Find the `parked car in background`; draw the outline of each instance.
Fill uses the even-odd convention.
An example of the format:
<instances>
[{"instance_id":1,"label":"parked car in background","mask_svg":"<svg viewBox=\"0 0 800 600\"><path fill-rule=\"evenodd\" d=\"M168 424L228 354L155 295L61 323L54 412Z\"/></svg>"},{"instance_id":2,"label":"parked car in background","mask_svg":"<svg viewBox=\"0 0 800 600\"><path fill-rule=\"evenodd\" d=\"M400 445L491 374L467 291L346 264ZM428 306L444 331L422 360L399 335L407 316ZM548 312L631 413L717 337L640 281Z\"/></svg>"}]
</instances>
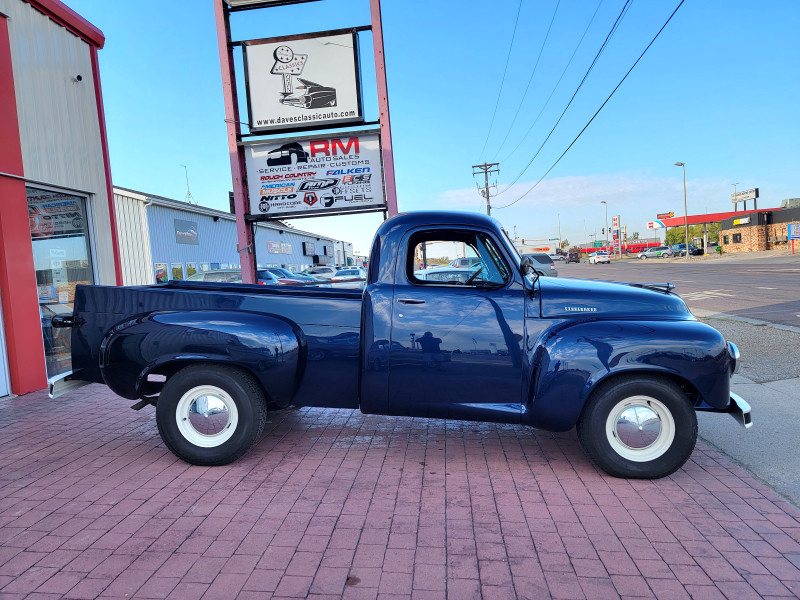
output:
<instances>
[{"instance_id":1,"label":"parked car in background","mask_svg":"<svg viewBox=\"0 0 800 600\"><path fill-rule=\"evenodd\" d=\"M588 260L589 264L596 264L605 263L610 264L610 257L607 251L598 251L590 254Z\"/></svg>"},{"instance_id":2,"label":"parked car in background","mask_svg":"<svg viewBox=\"0 0 800 600\"><path fill-rule=\"evenodd\" d=\"M335 275L338 269L332 266L316 266L310 268L303 272L303 274L315 277L315 278L330 279Z\"/></svg>"},{"instance_id":3,"label":"parked car in background","mask_svg":"<svg viewBox=\"0 0 800 600\"><path fill-rule=\"evenodd\" d=\"M672 249L666 246L655 246L642 251L637 254L638 258L641 259L653 258L670 257L674 256Z\"/></svg>"},{"instance_id":4,"label":"parked car in background","mask_svg":"<svg viewBox=\"0 0 800 600\"><path fill-rule=\"evenodd\" d=\"M426 281L448 283L466 283L475 273L478 269L473 269L469 270L461 268L445 267L436 267L427 269L414 271L414 275L418 280Z\"/></svg>"},{"instance_id":5,"label":"parked car in background","mask_svg":"<svg viewBox=\"0 0 800 600\"><path fill-rule=\"evenodd\" d=\"M679 256L686 256L686 244L682 243L680 244L676 244L672 246L672 250L674 255ZM704 252L703 249L695 247L694 245L689 245L689 255L694 256L703 255Z\"/></svg>"},{"instance_id":6,"label":"parked car in background","mask_svg":"<svg viewBox=\"0 0 800 600\"><path fill-rule=\"evenodd\" d=\"M580 252L576 251L571 251L567 254L566 259L566 263L572 263L570 262L580 263Z\"/></svg>"},{"instance_id":7,"label":"parked car in background","mask_svg":"<svg viewBox=\"0 0 800 600\"><path fill-rule=\"evenodd\" d=\"M330 287L329 281L322 278L317 278L309 275L294 273L286 269L278 267L268 267L265 269L259 269L257 272L258 284L273 285L277 284L284 285L319 285L323 287Z\"/></svg>"},{"instance_id":8,"label":"parked car in background","mask_svg":"<svg viewBox=\"0 0 800 600\"><path fill-rule=\"evenodd\" d=\"M360 267L347 267L338 270L331 279L330 282L337 282L366 279L366 270Z\"/></svg>"},{"instance_id":9,"label":"parked car in background","mask_svg":"<svg viewBox=\"0 0 800 600\"><path fill-rule=\"evenodd\" d=\"M214 270L204 271L192 275L187 278L188 281L215 282L242 283L242 278L241 271L237 269L216 269Z\"/></svg>"},{"instance_id":10,"label":"parked car in background","mask_svg":"<svg viewBox=\"0 0 800 600\"><path fill-rule=\"evenodd\" d=\"M557 254L549 254L548 256L554 261L564 261L566 257L562 254L555 253Z\"/></svg>"},{"instance_id":11,"label":"parked car in background","mask_svg":"<svg viewBox=\"0 0 800 600\"><path fill-rule=\"evenodd\" d=\"M534 270L544 276L551 276L558 277L558 272L553 261L548 254L541 252L543 253L536 253L524 254L522 258L528 258L532 261Z\"/></svg>"},{"instance_id":12,"label":"parked car in background","mask_svg":"<svg viewBox=\"0 0 800 600\"><path fill-rule=\"evenodd\" d=\"M448 263L447 267L458 268L462 268L471 269L480 266L480 258L475 256L467 257L457 258Z\"/></svg>"}]
</instances>

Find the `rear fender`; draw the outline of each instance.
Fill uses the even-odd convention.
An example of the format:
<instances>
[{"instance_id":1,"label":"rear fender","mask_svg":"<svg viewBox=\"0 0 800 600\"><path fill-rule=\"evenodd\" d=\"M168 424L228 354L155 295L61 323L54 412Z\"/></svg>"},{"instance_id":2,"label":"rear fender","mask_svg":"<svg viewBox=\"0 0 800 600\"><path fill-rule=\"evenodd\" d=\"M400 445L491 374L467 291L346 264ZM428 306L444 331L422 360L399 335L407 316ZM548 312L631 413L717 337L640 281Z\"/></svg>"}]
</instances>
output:
<instances>
[{"instance_id":1,"label":"rear fender","mask_svg":"<svg viewBox=\"0 0 800 600\"><path fill-rule=\"evenodd\" d=\"M695 404L703 403L720 408L727 406L729 398L730 358L724 338L714 328L696 321L572 321L550 330L540 339L533 358L530 383L523 422L546 430L567 431L575 425L586 401L597 386L609 378L624 374L635 375L661 375L682 383L692 393Z\"/></svg>"},{"instance_id":2,"label":"rear fender","mask_svg":"<svg viewBox=\"0 0 800 600\"><path fill-rule=\"evenodd\" d=\"M272 401L281 406L288 406L297 387L305 362L300 351L303 344L302 334L296 326L279 316L237 310L233 311L201 311L155 312L133 318L118 324L107 333L100 346L99 361L103 380L114 392L123 397L133 399L141 397L150 374L173 370L176 365L203 362L226 364L246 369L258 379Z\"/></svg>"}]
</instances>

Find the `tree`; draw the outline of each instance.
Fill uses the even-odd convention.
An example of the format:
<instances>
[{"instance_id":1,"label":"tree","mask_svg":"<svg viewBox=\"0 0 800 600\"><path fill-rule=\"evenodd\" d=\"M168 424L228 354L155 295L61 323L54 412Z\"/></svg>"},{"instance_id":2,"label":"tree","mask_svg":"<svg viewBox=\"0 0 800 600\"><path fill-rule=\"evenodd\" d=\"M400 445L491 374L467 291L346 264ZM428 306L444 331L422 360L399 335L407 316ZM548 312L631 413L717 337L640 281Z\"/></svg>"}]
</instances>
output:
<instances>
[{"instance_id":1,"label":"tree","mask_svg":"<svg viewBox=\"0 0 800 600\"><path fill-rule=\"evenodd\" d=\"M678 226L668 229L666 236L666 245L672 245L685 243L685 226ZM689 228L689 233L690 239L698 238L703 240L703 224L691 225ZM714 240L718 238L721 223L710 223L707 228L709 240Z\"/></svg>"},{"instance_id":2,"label":"tree","mask_svg":"<svg viewBox=\"0 0 800 600\"><path fill-rule=\"evenodd\" d=\"M563 250L563 249L568 247L569 246L569 242L568 239L564 239L560 244L560 248Z\"/></svg>"},{"instance_id":3,"label":"tree","mask_svg":"<svg viewBox=\"0 0 800 600\"><path fill-rule=\"evenodd\" d=\"M633 232L630 237L630 240L633 241L637 241L639 238L639 232Z\"/></svg>"}]
</instances>

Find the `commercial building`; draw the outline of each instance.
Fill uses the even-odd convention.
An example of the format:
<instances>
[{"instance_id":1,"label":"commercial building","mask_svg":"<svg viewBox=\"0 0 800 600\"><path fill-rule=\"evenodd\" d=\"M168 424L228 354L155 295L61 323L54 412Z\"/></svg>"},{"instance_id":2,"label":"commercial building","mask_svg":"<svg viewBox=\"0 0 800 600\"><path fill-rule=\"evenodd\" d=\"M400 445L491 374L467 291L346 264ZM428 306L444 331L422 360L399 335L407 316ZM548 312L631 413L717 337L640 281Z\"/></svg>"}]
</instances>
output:
<instances>
[{"instance_id":1,"label":"commercial building","mask_svg":"<svg viewBox=\"0 0 800 600\"><path fill-rule=\"evenodd\" d=\"M800 208L787 208L755 211L743 216L732 217L721 221L720 242L725 252L745 252L788 249L792 246L788 238L788 225L792 223L800 227Z\"/></svg>"},{"instance_id":2,"label":"commercial building","mask_svg":"<svg viewBox=\"0 0 800 600\"><path fill-rule=\"evenodd\" d=\"M71 312L76 283L116 284L120 283L108 152L97 54L106 41L101 31L57 0L0 0L0 207L0 398L10 393L21 394L46 387L49 379L71 370L69 332L50 328L50 317Z\"/></svg>"},{"instance_id":3,"label":"commercial building","mask_svg":"<svg viewBox=\"0 0 800 600\"><path fill-rule=\"evenodd\" d=\"M142 285L184 279L198 272L220 269L240 269L240 260L237 245L235 214L125 188L115 187L114 191L121 258L121 272L124 285ZM335 245L352 250L352 244L296 229L280 222L256 223L254 230L255 249L258 268L281 267L293 272L300 272L315 265L334 264Z\"/></svg>"}]
</instances>

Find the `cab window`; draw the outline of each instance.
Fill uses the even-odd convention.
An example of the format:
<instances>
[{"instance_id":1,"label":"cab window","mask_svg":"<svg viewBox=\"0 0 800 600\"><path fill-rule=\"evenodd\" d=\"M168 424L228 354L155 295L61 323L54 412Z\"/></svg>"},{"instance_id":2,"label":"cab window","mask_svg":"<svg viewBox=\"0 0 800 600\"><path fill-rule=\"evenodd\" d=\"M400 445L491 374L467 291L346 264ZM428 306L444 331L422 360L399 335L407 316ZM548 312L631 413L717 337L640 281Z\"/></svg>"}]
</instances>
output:
<instances>
[{"instance_id":1,"label":"cab window","mask_svg":"<svg viewBox=\"0 0 800 600\"><path fill-rule=\"evenodd\" d=\"M406 264L408 280L413 284L422 285L470 286L474 287L503 286L511 280L511 270L493 241L489 236L476 232L452 230L440 230L423 232L410 236Z\"/></svg>"}]
</instances>

